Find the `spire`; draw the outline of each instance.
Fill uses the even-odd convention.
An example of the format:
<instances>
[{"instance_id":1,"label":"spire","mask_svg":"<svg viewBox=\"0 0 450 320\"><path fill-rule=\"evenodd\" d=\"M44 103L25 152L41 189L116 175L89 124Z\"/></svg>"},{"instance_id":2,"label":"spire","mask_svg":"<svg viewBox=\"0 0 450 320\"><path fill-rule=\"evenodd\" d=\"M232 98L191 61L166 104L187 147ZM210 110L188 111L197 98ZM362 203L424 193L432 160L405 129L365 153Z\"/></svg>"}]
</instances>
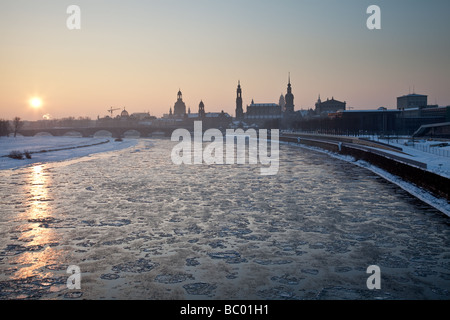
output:
<instances>
[{"instance_id":1,"label":"spire","mask_svg":"<svg viewBox=\"0 0 450 320\"><path fill-rule=\"evenodd\" d=\"M288 80L287 93L290 94L291 94L292 91L290 79L290 71L289 73Z\"/></svg>"},{"instance_id":2,"label":"spire","mask_svg":"<svg viewBox=\"0 0 450 320\"><path fill-rule=\"evenodd\" d=\"M238 81L237 94L237 98L240 99L242 94L241 86L240 84L240 80Z\"/></svg>"},{"instance_id":3,"label":"spire","mask_svg":"<svg viewBox=\"0 0 450 320\"><path fill-rule=\"evenodd\" d=\"M292 88L290 78L290 73L289 71L288 78L287 93L285 96L285 112L288 113L294 112L294 96L292 93Z\"/></svg>"}]
</instances>

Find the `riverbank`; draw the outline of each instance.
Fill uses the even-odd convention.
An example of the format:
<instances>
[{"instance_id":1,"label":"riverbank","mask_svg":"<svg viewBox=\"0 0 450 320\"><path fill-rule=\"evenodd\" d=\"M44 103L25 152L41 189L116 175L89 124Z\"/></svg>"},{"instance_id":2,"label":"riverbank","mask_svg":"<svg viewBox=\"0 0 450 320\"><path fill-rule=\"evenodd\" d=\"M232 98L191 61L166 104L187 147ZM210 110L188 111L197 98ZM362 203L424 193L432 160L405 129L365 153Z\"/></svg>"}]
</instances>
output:
<instances>
[{"instance_id":1,"label":"riverbank","mask_svg":"<svg viewBox=\"0 0 450 320\"><path fill-rule=\"evenodd\" d=\"M18 137L14 138L0 137L0 170L9 169L13 169L29 165L35 163L40 163L69 160L69 159L87 156L97 153L113 151L131 147L137 143L137 139L123 139L123 141L115 141L114 139L106 137L92 138L66 137L54 137L43 136L39 137ZM8 155L14 151L22 153L26 152L31 155L31 159L23 158L22 160L9 158Z\"/></svg>"},{"instance_id":2,"label":"riverbank","mask_svg":"<svg viewBox=\"0 0 450 320\"><path fill-rule=\"evenodd\" d=\"M359 166L364 167L381 176L387 180L397 185L414 196L450 216L450 180L447 176L447 168L450 162L445 159L440 159L445 165L439 167L440 171L435 172L429 169L429 164L425 156L413 158L414 157L395 146L390 146L377 148L375 144L361 142L361 146L351 138L334 136L330 137L295 134L288 134L290 135L280 137L280 141L319 151L324 152L332 156L348 162L352 162ZM431 154L430 161L436 161Z\"/></svg>"}]
</instances>

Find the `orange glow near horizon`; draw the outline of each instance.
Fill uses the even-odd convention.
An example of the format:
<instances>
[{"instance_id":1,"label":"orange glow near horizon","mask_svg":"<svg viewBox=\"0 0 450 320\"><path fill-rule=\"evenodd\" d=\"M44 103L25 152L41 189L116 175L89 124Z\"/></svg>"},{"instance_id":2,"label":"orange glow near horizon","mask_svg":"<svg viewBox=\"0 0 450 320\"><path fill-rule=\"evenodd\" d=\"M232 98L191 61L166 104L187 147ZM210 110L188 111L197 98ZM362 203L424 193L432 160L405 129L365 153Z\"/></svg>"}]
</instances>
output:
<instances>
[{"instance_id":1,"label":"orange glow near horizon","mask_svg":"<svg viewBox=\"0 0 450 320\"><path fill-rule=\"evenodd\" d=\"M69 30L65 22L68 16L63 8L52 1L0 1L0 9L6 13L0 21L2 48L0 52L0 119L12 119L17 116L25 120L39 120L49 114L53 119L87 117L93 119L109 115L110 106L125 107L129 113L149 112L152 116L161 117L173 107L180 88L187 108L196 113L200 102L204 101L206 112L224 112L235 115L237 82L241 80L244 111L253 98L256 103L278 103L281 94L285 94L290 71L296 111L314 109L318 96L347 102L348 108L359 109L396 108L396 98L405 94L413 87L420 93L428 95L429 102L445 106L450 104L450 66L448 55L450 44L448 40L450 1L440 1L436 5L410 0L386 1L382 4L382 30L367 30L367 6L359 1L262 1L258 0L238 1L140 1L114 2L103 0L81 2L81 30Z\"/></svg>"}]
</instances>

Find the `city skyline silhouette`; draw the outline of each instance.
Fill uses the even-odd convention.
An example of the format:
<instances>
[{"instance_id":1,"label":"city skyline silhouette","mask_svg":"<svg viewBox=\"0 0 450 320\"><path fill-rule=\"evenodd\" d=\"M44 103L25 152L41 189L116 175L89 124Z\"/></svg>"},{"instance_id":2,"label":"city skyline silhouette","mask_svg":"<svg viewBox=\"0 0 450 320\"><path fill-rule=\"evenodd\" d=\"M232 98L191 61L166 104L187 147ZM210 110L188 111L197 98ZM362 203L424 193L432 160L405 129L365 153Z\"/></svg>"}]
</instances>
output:
<instances>
[{"instance_id":1,"label":"city skyline silhouette","mask_svg":"<svg viewBox=\"0 0 450 320\"><path fill-rule=\"evenodd\" d=\"M3 16L0 25L3 42L0 58L2 71L0 108L3 118L10 119L16 116L30 120L38 120L44 117L61 118L72 116L104 117L110 107L125 108L133 112L147 112L159 118L172 106L178 89L182 88L186 109L196 110L199 102L204 101L209 110L234 114L236 81L240 81L245 90L242 98L244 107L252 101L276 103L285 90L287 75L290 71L296 102L296 110L313 108L319 94L323 97L338 97L354 109L395 108L396 98L413 90L428 95L430 102L442 105L450 104L448 52L450 48L447 32L450 28L450 23L446 17L450 4L445 1L375 1L351 1L337 2L323 1L230 1L223 3L216 1L153 1L143 2L77 1L81 13L79 30L69 30L66 25L68 3L43 1L38 4L28 1L3 1L0 6ZM381 30L369 30L365 24L370 15L365 11L372 3L381 7Z\"/></svg>"}]
</instances>

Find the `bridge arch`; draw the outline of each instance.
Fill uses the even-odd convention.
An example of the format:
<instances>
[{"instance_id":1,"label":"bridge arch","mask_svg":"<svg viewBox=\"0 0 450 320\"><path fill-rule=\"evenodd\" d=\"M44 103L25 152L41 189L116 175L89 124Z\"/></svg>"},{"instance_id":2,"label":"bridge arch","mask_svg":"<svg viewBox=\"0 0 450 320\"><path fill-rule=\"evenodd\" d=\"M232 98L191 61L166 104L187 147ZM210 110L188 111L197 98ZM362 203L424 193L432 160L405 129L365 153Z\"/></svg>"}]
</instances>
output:
<instances>
[{"instance_id":1,"label":"bridge arch","mask_svg":"<svg viewBox=\"0 0 450 320\"><path fill-rule=\"evenodd\" d=\"M123 134L123 137L126 138L139 138L141 137L141 133L139 131L132 129L127 131L126 130Z\"/></svg>"},{"instance_id":2,"label":"bridge arch","mask_svg":"<svg viewBox=\"0 0 450 320\"><path fill-rule=\"evenodd\" d=\"M34 137L47 137L54 136L49 132L41 131L43 132L39 132L34 135Z\"/></svg>"},{"instance_id":3,"label":"bridge arch","mask_svg":"<svg viewBox=\"0 0 450 320\"><path fill-rule=\"evenodd\" d=\"M93 135L93 137L112 137L113 135L113 133L107 130L98 130L100 131L96 131Z\"/></svg>"},{"instance_id":4,"label":"bridge arch","mask_svg":"<svg viewBox=\"0 0 450 320\"><path fill-rule=\"evenodd\" d=\"M72 130L73 131L69 131L63 134L64 137L83 137L82 133L78 131Z\"/></svg>"}]
</instances>

